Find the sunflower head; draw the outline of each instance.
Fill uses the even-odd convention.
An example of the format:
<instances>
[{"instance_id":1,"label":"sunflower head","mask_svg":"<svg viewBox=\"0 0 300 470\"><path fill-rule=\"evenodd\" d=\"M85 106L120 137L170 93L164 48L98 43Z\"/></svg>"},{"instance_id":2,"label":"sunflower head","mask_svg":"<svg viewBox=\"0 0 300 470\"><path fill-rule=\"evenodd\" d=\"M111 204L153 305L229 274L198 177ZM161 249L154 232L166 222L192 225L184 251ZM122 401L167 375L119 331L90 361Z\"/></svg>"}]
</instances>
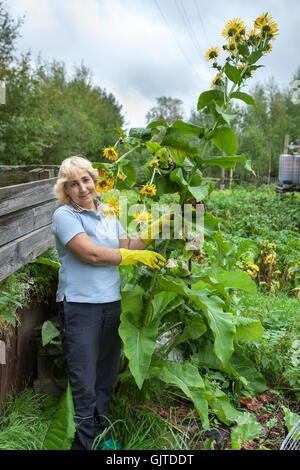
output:
<instances>
[{"instance_id":1,"label":"sunflower head","mask_svg":"<svg viewBox=\"0 0 300 470\"><path fill-rule=\"evenodd\" d=\"M120 213L120 211L119 202L117 198L113 196L110 196L105 199L105 201L104 216L110 218L119 217Z\"/></svg>"},{"instance_id":2,"label":"sunflower head","mask_svg":"<svg viewBox=\"0 0 300 470\"><path fill-rule=\"evenodd\" d=\"M118 155L116 151L113 147L107 147L109 148L104 148L103 153L104 157L109 159L110 160L116 160L118 159Z\"/></svg>"},{"instance_id":3,"label":"sunflower head","mask_svg":"<svg viewBox=\"0 0 300 470\"><path fill-rule=\"evenodd\" d=\"M141 193L142 194L150 196L152 196L156 195L156 186L153 184L149 185L144 185L140 191Z\"/></svg>"},{"instance_id":4,"label":"sunflower head","mask_svg":"<svg viewBox=\"0 0 300 470\"><path fill-rule=\"evenodd\" d=\"M218 57L220 53L220 49L217 47L212 47L206 52L205 56L207 61L213 60L217 58Z\"/></svg>"},{"instance_id":5,"label":"sunflower head","mask_svg":"<svg viewBox=\"0 0 300 470\"><path fill-rule=\"evenodd\" d=\"M99 180L96 186L96 191L101 194L105 193L111 189L113 188L115 182L114 178L111 177L106 179L103 178Z\"/></svg>"},{"instance_id":6,"label":"sunflower head","mask_svg":"<svg viewBox=\"0 0 300 470\"><path fill-rule=\"evenodd\" d=\"M254 28L259 31L259 35L262 39L266 39L265 38L274 40L276 35L280 34L277 32L279 31L278 26L274 21L271 15L270 16L268 12L266 12L256 19L254 23Z\"/></svg>"},{"instance_id":7,"label":"sunflower head","mask_svg":"<svg viewBox=\"0 0 300 470\"><path fill-rule=\"evenodd\" d=\"M151 214L145 209L143 209L143 210L134 215L134 217L137 221L138 223L142 224L147 225L150 223L151 219Z\"/></svg>"},{"instance_id":8,"label":"sunflower head","mask_svg":"<svg viewBox=\"0 0 300 470\"><path fill-rule=\"evenodd\" d=\"M221 84L222 75L219 72L213 80L211 84L211 88L213 88L213 87Z\"/></svg>"},{"instance_id":9,"label":"sunflower head","mask_svg":"<svg viewBox=\"0 0 300 470\"><path fill-rule=\"evenodd\" d=\"M159 165L159 157L155 158L150 164L150 167L158 167Z\"/></svg>"},{"instance_id":10,"label":"sunflower head","mask_svg":"<svg viewBox=\"0 0 300 470\"><path fill-rule=\"evenodd\" d=\"M225 27L221 35L227 39L230 39L236 36L241 34L244 35L245 33L245 26L243 21L239 18L235 18L232 20L228 21L225 25Z\"/></svg>"}]
</instances>

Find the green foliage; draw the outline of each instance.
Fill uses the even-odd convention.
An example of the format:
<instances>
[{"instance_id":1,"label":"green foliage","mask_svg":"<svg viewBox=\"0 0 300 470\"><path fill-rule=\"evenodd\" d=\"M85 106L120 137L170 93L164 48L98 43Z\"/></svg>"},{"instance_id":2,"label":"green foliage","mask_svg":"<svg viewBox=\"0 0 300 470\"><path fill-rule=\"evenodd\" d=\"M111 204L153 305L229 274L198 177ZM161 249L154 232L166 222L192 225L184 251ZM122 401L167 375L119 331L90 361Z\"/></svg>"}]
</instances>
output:
<instances>
[{"instance_id":1,"label":"green foliage","mask_svg":"<svg viewBox=\"0 0 300 470\"><path fill-rule=\"evenodd\" d=\"M53 399L49 399L46 395L27 387L15 397L12 393L7 396L5 409L0 421L0 450L40 450L42 447L42 441L49 424L49 419L48 415L52 410Z\"/></svg>"},{"instance_id":2,"label":"green foliage","mask_svg":"<svg viewBox=\"0 0 300 470\"><path fill-rule=\"evenodd\" d=\"M237 426L232 430L231 435L232 450L240 450L243 443L254 439L260 436L261 429L261 425L256 421L256 417L250 413L246 413L237 420Z\"/></svg>"},{"instance_id":3,"label":"green foliage","mask_svg":"<svg viewBox=\"0 0 300 470\"><path fill-rule=\"evenodd\" d=\"M262 186L257 190L248 190L236 187L233 191L214 191L207 203L207 209L212 210L213 216L219 216L224 238L230 240L234 243L234 250L232 254L233 264L240 269L247 271L250 266L256 265L261 269L254 278L258 285L262 288L268 287L268 291L281 289L293 295L298 292L293 290L299 285L300 274L299 259L300 245L298 233L299 229L298 211L299 199L298 194L277 194L272 186ZM276 254L272 266L265 260L272 250ZM206 243L205 249L213 256L211 243Z\"/></svg>"},{"instance_id":4,"label":"green foliage","mask_svg":"<svg viewBox=\"0 0 300 470\"><path fill-rule=\"evenodd\" d=\"M2 316L10 323L15 327L16 325L15 311L17 307L22 307L22 305L19 301L20 295L15 292L17 291L8 292L4 290L0 291L0 315Z\"/></svg>"},{"instance_id":5,"label":"green foliage","mask_svg":"<svg viewBox=\"0 0 300 470\"><path fill-rule=\"evenodd\" d=\"M43 448L47 450L70 450L76 428L74 421L74 409L70 385L68 384L67 390L62 398L59 402L58 406L51 421L43 442Z\"/></svg>"}]
</instances>

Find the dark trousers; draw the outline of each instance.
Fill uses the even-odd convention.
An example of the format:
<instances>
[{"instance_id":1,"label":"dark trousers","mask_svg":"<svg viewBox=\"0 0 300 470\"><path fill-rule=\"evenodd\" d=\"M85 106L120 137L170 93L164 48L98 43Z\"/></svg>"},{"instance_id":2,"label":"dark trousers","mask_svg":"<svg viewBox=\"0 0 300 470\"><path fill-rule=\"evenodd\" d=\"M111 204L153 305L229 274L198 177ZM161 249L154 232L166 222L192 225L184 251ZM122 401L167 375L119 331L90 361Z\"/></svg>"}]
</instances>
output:
<instances>
[{"instance_id":1,"label":"dark trousers","mask_svg":"<svg viewBox=\"0 0 300 470\"><path fill-rule=\"evenodd\" d=\"M103 431L107 423L104 417L108 417L109 407L113 386L117 378L120 362L121 340L118 333L120 322L121 307L120 301L98 304L68 302L64 300L60 303L59 320L62 339L63 351L66 359L75 412L74 421L78 424L72 449L91 449L95 437Z\"/></svg>"}]
</instances>

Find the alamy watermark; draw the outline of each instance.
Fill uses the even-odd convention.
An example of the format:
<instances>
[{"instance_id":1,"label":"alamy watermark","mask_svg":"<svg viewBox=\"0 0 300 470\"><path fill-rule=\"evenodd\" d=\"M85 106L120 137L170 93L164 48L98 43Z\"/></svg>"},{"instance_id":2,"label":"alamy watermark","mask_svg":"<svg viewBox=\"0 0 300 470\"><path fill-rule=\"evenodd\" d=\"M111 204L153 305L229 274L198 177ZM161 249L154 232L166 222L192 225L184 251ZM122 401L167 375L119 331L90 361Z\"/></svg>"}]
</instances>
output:
<instances>
[{"instance_id":1,"label":"alamy watermark","mask_svg":"<svg viewBox=\"0 0 300 470\"><path fill-rule=\"evenodd\" d=\"M204 239L204 205L199 203L194 205L188 203L181 205L177 203L165 204L153 203L150 211L142 204L128 204L127 195L119 195L117 202L119 211L118 218L122 226L126 231L129 238L133 239L140 237L143 230L148 230L147 238L164 240L173 239L185 240L185 248L188 250L199 250L202 248ZM142 223L138 215L142 212L146 213L150 219ZM158 232L155 222L158 221L163 216L163 221ZM105 237L109 237L108 232ZM101 230L101 224L98 229Z\"/></svg>"},{"instance_id":2,"label":"alamy watermark","mask_svg":"<svg viewBox=\"0 0 300 470\"><path fill-rule=\"evenodd\" d=\"M4 81L0 81L0 104L6 104L6 92L5 83Z\"/></svg>"},{"instance_id":3,"label":"alamy watermark","mask_svg":"<svg viewBox=\"0 0 300 470\"><path fill-rule=\"evenodd\" d=\"M294 80L291 86L293 91L292 93L291 100L293 104L299 104L300 102L300 80Z\"/></svg>"}]
</instances>

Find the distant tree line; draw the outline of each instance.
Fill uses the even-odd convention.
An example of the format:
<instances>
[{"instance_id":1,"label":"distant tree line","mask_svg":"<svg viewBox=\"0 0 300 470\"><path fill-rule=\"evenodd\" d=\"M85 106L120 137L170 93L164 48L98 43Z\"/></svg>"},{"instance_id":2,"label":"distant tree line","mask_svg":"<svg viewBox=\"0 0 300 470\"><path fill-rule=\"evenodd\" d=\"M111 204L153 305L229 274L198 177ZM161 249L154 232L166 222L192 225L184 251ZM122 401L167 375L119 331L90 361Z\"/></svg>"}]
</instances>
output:
<instances>
[{"instance_id":1,"label":"distant tree line","mask_svg":"<svg viewBox=\"0 0 300 470\"><path fill-rule=\"evenodd\" d=\"M288 134L291 142L300 138L300 104L296 104L293 98L293 82L300 79L300 66L292 78L289 86L281 92L273 77L264 84L259 83L248 92L254 99L257 106L265 111L250 106L242 105L237 102L231 107L231 113L236 114L233 126L239 140L239 154L244 153L251 162L253 169L258 176L278 176L279 155L283 152L284 138ZM147 123L154 119L164 119L170 126L176 119L184 119L184 113L182 107L183 101L169 97L161 97L156 100L156 104L146 115ZM205 127L210 127L211 123L205 113L192 110L191 114L187 121ZM241 177L246 176L246 171L242 165L237 165L234 174ZM207 155L219 155L219 150L211 144L207 149ZM220 170L212 167L207 175L212 176L219 176Z\"/></svg>"},{"instance_id":2,"label":"distant tree line","mask_svg":"<svg viewBox=\"0 0 300 470\"><path fill-rule=\"evenodd\" d=\"M118 138L116 123L123 125L122 107L111 93L93 84L90 70L83 65L75 66L72 76L68 78L65 64L54 59L49 63L38 57L34 64L31 53L27 52L20 57L16 57L16 40L20 35L20 29L24 18L13 19L8 12L5 3L0 0L0 80L6 83L6 103L0 106L0 163L13 165L32 164L58 164L69 155L83 154L93 161L101 160L103 146L113 145Z\"/></svg>"},{"instance_id":3,"label":"distant tree line","mask_svg":"<svg viewBox=\"0 0 300 470\"><path fill-rule=\"evenodd\" d=\"M113 95L93 83L91 71L83 64L75 66L71 78L67 73L65 64L54 59L47 62L40 56L34 62L30 50L19 57L16 53L16 44L24 18L11 18L4 0L0 0L0 80L6 82L6 104L0 106L0 164L20 165L25 164L58 164L69 155L82 154L92 161L101 161L103 147L114 145L118 138L116 124L125 125L122 107ZM300 66L291 79L290 85L285 90L281 91L273 78L264 84L260 83L247 92L253 96L257 106L264 109L264 112L239 101L234 104L230 111L237 115L233 125L239 141L239 153L245 153L257 175L278 176L279 155L283 150L284 136L288 134L291 142L300 137L300 104L293 103L293 82L300 79ZM145 114L146 122L163 119L170 125L176 120L180 119L206 127L211 126L207 115L193 110L188 118L184 117L183 102L179 99L163 96L156 99L156 104ZM141 164L149 158L147 151L132 155L131 159L136 163L137 171L140 171ZM233 176L245 177L246 171L241 165L237 165ZM207 154L219 156L219 150L212 145L207 148ZM220 176L220 169L211 167L207 176Z\"/></svg>"}]
</instances>

